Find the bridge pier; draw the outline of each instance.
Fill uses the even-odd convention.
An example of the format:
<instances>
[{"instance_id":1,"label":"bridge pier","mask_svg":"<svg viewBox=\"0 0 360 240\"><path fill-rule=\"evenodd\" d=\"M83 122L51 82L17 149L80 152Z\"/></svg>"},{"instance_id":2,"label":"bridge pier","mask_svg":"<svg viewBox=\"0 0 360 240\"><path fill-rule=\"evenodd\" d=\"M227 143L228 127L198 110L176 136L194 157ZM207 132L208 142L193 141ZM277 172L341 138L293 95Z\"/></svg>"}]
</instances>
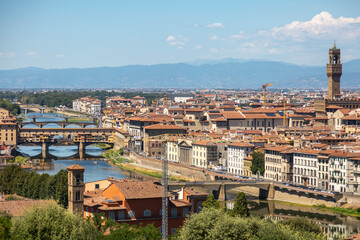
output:
<instances>
[{"instance_id":1,"label":"bridge pier","mask_svg":"<svg viewBox=\"0 0 360 240\"><path fill-rule=\"evenodd\" d=\"M24 114L28 114L28 109L26 108L24 108Z\"/></svg>"},{"instance_id":2,"label":"bridge pier","mask_svg":"<svg viewBox=\"0 0 360 240\"><path fill-rule=\"evenodd\" d=\"M47 142L42 142L42 158L45 159L47 158L49 150L49 146Z\"/></svg>"},{"instance_id":3,"label":"bridge pier","mask_svg":"<svg viewBox=\"0 0 360 240\"><path fill-rule=\"evenodd\" d=\"M226 185L223 183L222 183L219 188L219 191L218 200L222 201L226 201Z\"/></svg>"},{"instance_id":4,"label":"bridge pier","mask_svg":"<svg viewBox=\"0 0 360 240\"><path fill-rule=\"evenodd\" d=\"M40 113L43 114L44 114L45 110L44 108L40 108Z\"/></svg>"},{"instance_id":5,"label":"bridge pier","mask_svg":"<svg viewBox=\"0 0 360 240\"><path fill-rule=\"evenodd\" d=\"M86 142L84 141L80 141L79 144L78 148L79 156L80 160L83 160L84 158L85 152Z\"/></svg>"}]
</instances>

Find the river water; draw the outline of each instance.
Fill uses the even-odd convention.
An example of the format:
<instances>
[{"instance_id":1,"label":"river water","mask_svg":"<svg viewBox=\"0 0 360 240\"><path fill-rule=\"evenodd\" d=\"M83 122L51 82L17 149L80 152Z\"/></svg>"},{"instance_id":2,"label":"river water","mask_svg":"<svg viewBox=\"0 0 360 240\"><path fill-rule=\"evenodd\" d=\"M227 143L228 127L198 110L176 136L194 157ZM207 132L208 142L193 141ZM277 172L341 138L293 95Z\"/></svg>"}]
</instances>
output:
<instances>
[{"instance_id":1,"label":"river water","mask_svg":"<svg viewBox=\"0 0 360 240\"><path fill-rule=\"evenodd\" d=\"M111 177L115 179L124 178L128 176L122 170L107 163L101 156L103 150L93 145L87 146L85 151L87 160L75 161L73 156L77 154L77 146L49 146L49 152L51 157L47 159L40 159L35 157L41 155L41 146L24 146L20 145L18 150L22 155L32 157L34 172L43 173L56 174L58 171L76 163L80 164L86 168L84 176L85 182L89 182L104 179ZM313 207L301 206L273 201L262 201L249 195L247 195L248 201L251 208L250 212L254 215L257 215L277 220L297 216L302 216L314 221L322 227L329 240L337 235L347 237L360 232L360 219L358 218L347 216L329 211L320 210ZM51 117L38 119L35 121L61 121L63 118L54 119L55 114L43 114L33 113L32 116L49 116ZM226 206L232 210L234 200L237 195L234 193L228 193L229 201L226 202ZM47 127L60 127L56 124L48 124ZM37 127L33 126L28 125L28 127Z\"/></svg>"}]
</instances>

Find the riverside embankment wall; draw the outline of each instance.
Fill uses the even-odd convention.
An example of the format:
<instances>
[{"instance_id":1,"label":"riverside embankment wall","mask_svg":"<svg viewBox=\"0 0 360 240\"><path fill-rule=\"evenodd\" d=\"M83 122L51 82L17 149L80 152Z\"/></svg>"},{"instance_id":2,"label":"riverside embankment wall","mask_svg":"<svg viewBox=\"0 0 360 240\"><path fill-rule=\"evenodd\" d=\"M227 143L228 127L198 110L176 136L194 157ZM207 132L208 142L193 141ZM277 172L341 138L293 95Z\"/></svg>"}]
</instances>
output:
<instances>
[{"instance_id":1,"label":"riverside embankment wall","mask_svg":"<svg viewBox=\"0 0 360 240\"><path fill-rule=\"evenodd\" d=\"M205 173L205 171L190 166L186 166L171 162L168 162L168 171L170 175L180 175L193 181L210 181L214 179L209 175ZM162 170L162 161L157 159L146 157L140 156L132 152L130 155L130 158L137 163L143 165L144 167L148 167L156 169L160 171Z\"/></svg>"}]
</instances>

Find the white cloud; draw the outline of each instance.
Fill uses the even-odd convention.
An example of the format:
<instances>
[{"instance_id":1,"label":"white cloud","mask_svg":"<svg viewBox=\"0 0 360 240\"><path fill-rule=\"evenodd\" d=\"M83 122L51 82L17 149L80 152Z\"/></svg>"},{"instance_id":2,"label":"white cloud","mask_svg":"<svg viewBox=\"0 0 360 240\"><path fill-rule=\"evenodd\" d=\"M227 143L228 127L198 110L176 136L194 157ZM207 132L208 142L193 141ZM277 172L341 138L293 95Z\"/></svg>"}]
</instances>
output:
<instances>
[{"instance_id":1,"label":"white cloud","mask_svg":"<svg viewBox=\"0 0 360 240\"><path fill-rule=\"evenodd\" d=\"M189 40L188 38L181 35L174 36L170 35L169 35L166 40L170 46L174 46L178 49L182 49L185 47L183 47Z\"/></svg>"},{"instance_id":2,"label":"white cloud","mask_svg":"<svg viewBox=\"0 0 360 240\"><path fill-rule=\"evenodd\" d=\"M167 42L171 42L175 40L177 38L171 35L169 35L166 40Z\"/></svg>"},{"instance_id":3,"label":"white cloud","mask_svg":"<svg viewBox=\"0 0 360 240\"><path fill-rule=\"evenodd\" d=\"M230 39L237 40L246 38L245 33L244 31L241 31L237 34L233 34L235 35L230 36Z\"/></svg>"},{"instance_id":4,"label":"white cloud","mask_svg":"<svg viewBox=\"0 0 360 240\"><path fill-rule=\"evenodd\" d=\"M57 54L56 57L59 58L63 58L65 56L62 54Z\"/></svg>"},{"instance_id":5,"label":"white cloud","mask_svg":"<svg viewBox=\"0 0 360 240\"><path fill-rule=\"evenodd\" d=\"M210 48L210 52L213 53L218 53L218 50L215 48Z\"/></svg>"},{"instance_id":6,"label":"white cloud","mask_svg":"<svg viewBox=\"0 0 360 240\"><path fill-rule=\"evenodd\" d=\"M201 45L197 45L193 48L196 49L197 49L197 50L202 48L202 46Z\"/></svg>"},{"instance_id":7,"label":"white cloud","mask_svg":"<svg viewBox=\"0 0 360 240\"><path fill-rule=\"evenodd\" d=\"M272 28L270 31L260 31L258 35L269 36L279 40L290 39L301 42L306 40L308 38L317 38L348 39L346 40L360 38L360 17L354 18L349 18L343 17L335 18L329 13L324 11L319 14L315 15L310 21L306 21L302 22L298 21L294 21L284 26Z\"/></svg>"},{"instance_id":8,"label":"white cloud","mask_svg":"<svg viewBox=\"0 0 360 240\"><path fill-rule=\"evenodd\" d=\"M1 51L0 53L0 57L4 55Z\"/></svg>"},{"instance_id":9,"label":"white cloud","mask_svg":"<svg viewBox=\"0 0 360 240\"><path fill-rule=\"evenodd\" d=\"M37 55L36 54L36 52L30 51L31 52L27 52L26 55L31 56Z\"/></svg>"},{"instance_id":10,"label":"white cloud","mask_svg":"<svg viewBox=\"0 0 360 240\"><path fill-rule=\"evenodd\" d=\"M213 41L218 40L218 37L216 35L212 35L209 39Z\"/></svg>"},{"instance_id":11,"label":"white cloud","mask_svg":"<svg viewBox=\"0 0 360 240\"><path fill-rule=\"evenodd\" d=\"M225 27L222 23L218 22L213 23L206 26L209 28L224 28Z\"/></svg>"},{"instance_id":12,"label":"white cloud","mask_svg":"<svg viewBox=\"0 0 360 240\"><path fill-rule=\"evenodd\" d=\"M196 28L200 25L197 24L192 25Z\"/></svg>"},{"instance_id":13,"label":"white cloud","mask_svg":"<svg viewBox=\"0 0 360 240\"><path fill-rule=\"evenodd\" d=\"M170 46L174 46L185 45L185 43L181 41L174 41L169 43Z\"/></svg>"}]
</instances>

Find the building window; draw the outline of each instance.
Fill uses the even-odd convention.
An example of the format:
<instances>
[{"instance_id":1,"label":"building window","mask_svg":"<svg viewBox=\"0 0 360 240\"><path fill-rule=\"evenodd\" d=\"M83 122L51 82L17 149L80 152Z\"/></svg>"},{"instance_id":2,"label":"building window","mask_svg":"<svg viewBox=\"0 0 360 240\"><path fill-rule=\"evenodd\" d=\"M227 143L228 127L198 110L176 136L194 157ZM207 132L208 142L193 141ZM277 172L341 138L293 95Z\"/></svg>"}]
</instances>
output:
<instances>
[{"instance_id":1,"label":"building window","mask_svg":"<svg viewBox=\"0 0 360 240\"><path fill-rule=\"evenodd\" d=\"M202 210L203 206L203 202L201 201L200 200L197 204L197 211L198 213Z\"/></svg>"},{"instance_id":2,"label":"building window","mask_svg":"<svg viewBox=\"0 0 360 240\"><path fill-rule=\"evenodd\" d=\"M76 191L76 201L79 201L80 199L80 191L78 191L80 190Z\"/></svg>"},{"instance_id":3,"label":"building window","mask_svg":"<svg viewBox=\"0 0 360 240\"><path fill-rule=\"evenodd\" d=\"M177 228L171 228L171 235L175 234L177 230Z\"/></svg>"},{"instance_id":4,"label":"building window","mask_svg":"<svg viewBox=\"0 0 360 240\"><path fill-rule=\"evenodd\" d=\"M186 217L188 215L189 211L189 209L185 207L184 209L183 207L183 217Z\"/></svg>"},{"instance_id":5,"label":"building window","mask_svg":"<svg viewBox=\"0 0 360 240\"><path fill-rule=\"evenodd\" d=\"M110 211L109 214L109 218L112 218L110 219L115 220L115 212L114 211Z\"/></svg>"},{"instance_id":6,"label":"building window","mask_svg":"<svg viewBox=\"0 0 360 240\"><path fill-rule=\"evenodd\" d=\"M144 212L144 217L150 217L151 215L151 210L146 209Z\"/></svg>"},{"instance_id":7,"label":"building window","mask_svg":"<svg viewBox=\"0 0 360 240\"><path fill-rule=\"evenodd\" d=\"M171 211L171 217L177 217L177 208L172 208Z\"/></svg>"},{"instance_id":8,"label":"building window","mask_svg":"<svg viewBox=\"0 0 360 240\"><path fill-rule=\"evenodd\" d=\"M118 214L118 220L123 220L124 218L124 212L123 211L119 211Z\"/></svg>"},{"instance_id":9,"label":"building window","mask_svg":"<svg viewBox=\"0 0 360 240\"><path fill-rule=\"evenodd\" d=\"M99 184L95 184L95 189L99 189L100 188Z\"/></svg>"}]
</instances>

